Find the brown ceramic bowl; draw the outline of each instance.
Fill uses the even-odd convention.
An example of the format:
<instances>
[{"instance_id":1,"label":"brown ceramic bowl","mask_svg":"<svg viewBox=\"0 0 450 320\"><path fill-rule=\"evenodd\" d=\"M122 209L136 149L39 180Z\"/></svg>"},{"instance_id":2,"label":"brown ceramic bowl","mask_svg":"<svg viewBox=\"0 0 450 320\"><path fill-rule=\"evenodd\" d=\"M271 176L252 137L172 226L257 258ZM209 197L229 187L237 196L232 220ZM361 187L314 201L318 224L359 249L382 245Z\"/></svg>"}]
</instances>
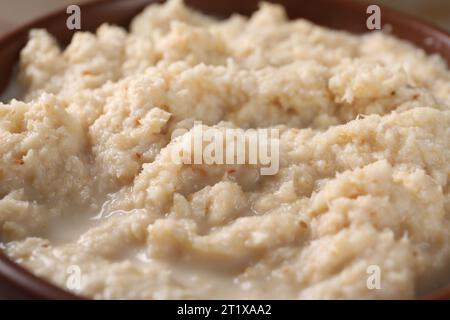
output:
<instances>
[{"instance_id":1,"label":"brown ceramic bowl","mask_svg":"<svg viewBox=\"0 0 450 320\"><path fill-rule=\"evenodd\" d=\"M283 4L291 18L306 18L318 24L337 29L345 30L356 33L368 32L366 25L367 16L366 12L367 4L350 0L280 0L274 1ZM0 37L0 93L4 90L11 77L12 71L18 60L20 50L26 43L29 30L33 28L44 28L48 30L63 44L67 44L74 33L66 28L67 13L64 9L48 15ZM35 276L10 260L0 252L0 297L31 299L79 299L81 298L64 291ZM430 53L438 53L450 64L450 34L444 31L409 16L404 15L386 8L382 8L382 25L391 25L393 34L403 39L410 41ZM136 14L140 12L149 3L163 1L141 0L99 0L81 5L82 11L82 30L93 31L103 22L126 26ZM185 0L189 5L206 13L221 17L225 17L235 12L247 15L251 14L257 7L259 0ZM443 291L435 293L423 298L430 299L450 299L450 288Z\"/></svg>"}]
</instances>

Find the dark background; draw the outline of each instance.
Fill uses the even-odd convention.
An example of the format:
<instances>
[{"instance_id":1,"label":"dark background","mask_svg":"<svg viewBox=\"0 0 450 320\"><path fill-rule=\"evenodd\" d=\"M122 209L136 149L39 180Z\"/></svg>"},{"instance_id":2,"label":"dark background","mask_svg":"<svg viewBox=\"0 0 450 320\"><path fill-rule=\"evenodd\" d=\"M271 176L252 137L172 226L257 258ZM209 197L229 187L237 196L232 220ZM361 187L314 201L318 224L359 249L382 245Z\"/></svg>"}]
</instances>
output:
<instances>
[{"instance_id":1,"label":"dark background","mask_svg":"<svg viewBox=\"0 0 450 320\"><path fill-rule=\"evenodd\" d=\"M74 3L82 3L90 0L0 0L0 33L6 32L12 28L38 16L43 15L48 12ZM360 0L356 1L364 1L370 4L382 4L396 9L422 18L442 27L450 32L450 0ZM244 0L228 0L231 1L246 1Z\"/></svg>"}]
</instances>

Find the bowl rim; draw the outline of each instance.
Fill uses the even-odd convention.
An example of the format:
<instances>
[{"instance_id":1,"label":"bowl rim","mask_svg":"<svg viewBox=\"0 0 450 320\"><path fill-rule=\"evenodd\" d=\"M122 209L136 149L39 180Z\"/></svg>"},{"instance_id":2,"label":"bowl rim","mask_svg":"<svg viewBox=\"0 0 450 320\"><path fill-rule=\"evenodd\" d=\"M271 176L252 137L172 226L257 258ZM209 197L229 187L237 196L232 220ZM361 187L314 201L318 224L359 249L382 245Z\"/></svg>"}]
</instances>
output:
<instances>
[{"instance_id":1,"label":"bowl rim","mask_svg":"<svg viewBox=\"0 0 450 320\"><path fill-rule=\"evenodd\" d=\"M68 300L84 300L88 298L63 289L36 275L7 256L0 244L0 283L5 283L18 291L20 295L25 297L25 299L45 299ZM376 4L381 8L383 15L387 15L391 18L401 23L409 23L424 29L448 43L450 48L450 32L425 20L409 14L401 12L383 5ZM65 14L66 14L66 7L61 7L11 29L0 36L0 49L4 43L14 42L16 37L20 34L27 33L32 29L47 24ZM418 298L420 300L446 300L450 299L450 285L447 287ZM80 3L74 2L82 9L88 9L92 7L98 7L126 0L89 0L86 2ZM357 2L353 0L324 0L344 8L350 6L357 7L366 6L370 4L366 1ZM154 3L161 2L161 0L143 0L140 2L149 4ZM450 63L449 58L440 56L446 61L448 67ZM415 45L425 50L424 46ZM0 90L0 95L4 93L5 90ZM407 38L402 40L410 42Z\"/></svg>"}]
</instances>

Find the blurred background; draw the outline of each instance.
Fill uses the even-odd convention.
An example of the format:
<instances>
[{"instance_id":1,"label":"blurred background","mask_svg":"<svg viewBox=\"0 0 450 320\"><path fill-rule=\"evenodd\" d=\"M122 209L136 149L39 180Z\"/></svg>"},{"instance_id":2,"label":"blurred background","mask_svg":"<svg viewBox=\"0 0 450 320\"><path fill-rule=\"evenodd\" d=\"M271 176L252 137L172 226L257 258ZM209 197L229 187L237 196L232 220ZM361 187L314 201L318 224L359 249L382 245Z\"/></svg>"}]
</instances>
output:
<instances>
[{"instance_id":1,"label":"blurred background","mask_svg":"<svg viewBox=\"0 0 450 320\"><path fill-rule=\"evenodd\" d=\"M0 0L0 33L6 32L15 26L41 15L58 8L66 6L70 4L86 2L90 0ZM382 4L413 15L420 17L444 28L450 31L450 0L360 0L356 1L364 1L370 4ZM246 1L244 0L229 0L232 1Z\"/></svg>"}]
</instances>

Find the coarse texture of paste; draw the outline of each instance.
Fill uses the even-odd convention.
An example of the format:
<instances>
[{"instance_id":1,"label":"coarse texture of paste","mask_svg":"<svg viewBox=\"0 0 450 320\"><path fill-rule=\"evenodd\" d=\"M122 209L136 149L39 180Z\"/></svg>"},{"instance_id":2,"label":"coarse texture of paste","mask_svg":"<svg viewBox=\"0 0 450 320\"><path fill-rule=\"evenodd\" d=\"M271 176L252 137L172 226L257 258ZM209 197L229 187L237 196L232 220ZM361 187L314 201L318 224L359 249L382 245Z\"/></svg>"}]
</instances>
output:
<instances>
[{"instance_id":1,"label":"coarse texture of paste","mask_svg":"<svg viewBox=\"0 0 450 320\"><path fill-rule=\"evenodd\" d=\"M450 281L450 72L444 60L382 32L355 35L318 26L303 19L289 21L281 5L264 4L249 18L233 14L228 20L216 20L186 7L181 1L175 0L150 6L133 20L129 32L119 27L103 24L96 33L78 32L63 51L52 36L44 30L33 30L21 56L19 80L27 87L25 98L0 105L0 237L5 253L37 275L74 292L98 299L240 298L333 299L366 298L415 298ZM261 175L258 165L178 164L171 160L171 152L192 136L194 120L220 133L227 128L277 128L280 133L280 168L276 175ZM370 269L380 270L381 289L369 288ZM69 286L73 265L81 272L80 287ZM179 127L189 130L180 138L172 135Z\"/></svg>"}]
</instances>

